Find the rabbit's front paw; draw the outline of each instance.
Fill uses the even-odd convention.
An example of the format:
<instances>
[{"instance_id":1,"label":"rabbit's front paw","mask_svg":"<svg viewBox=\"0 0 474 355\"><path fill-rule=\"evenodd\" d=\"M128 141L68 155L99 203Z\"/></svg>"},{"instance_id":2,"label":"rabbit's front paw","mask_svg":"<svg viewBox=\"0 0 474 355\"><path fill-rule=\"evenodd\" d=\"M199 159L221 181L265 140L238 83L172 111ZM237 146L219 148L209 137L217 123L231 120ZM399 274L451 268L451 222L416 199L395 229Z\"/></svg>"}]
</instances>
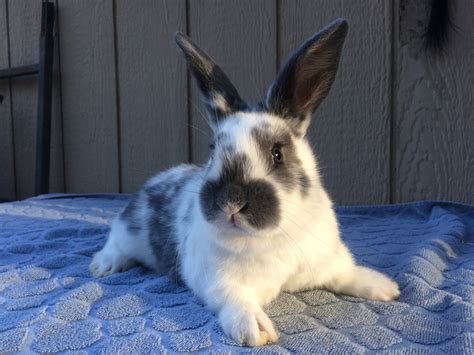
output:
<instances>
[{"instance_id":1,"label":"rabbit's front paw","mask_svg":"<svg viewBox=\"0 0 474 355\"><path fill-rule=\"evenodd\" d=\"M89 268L94 277L101 277L109 275L118 272L126 271L134 265L134 262L129 258L119 253L118 250L111 250L107 247L102 250L94 254L92 261Z\"/></svg>"},{"instance_id":2,"label":"rabbit's front paw","mask_svg":"<svg viewBox=\"0 0 474 355\"><path fill-rule=\"evenodd\" d=\"M219 321L225 333L235 341L241 344L252 346L260 346L278 341L278 336L272 322L269 318L263 311L255 312L249 311L245 309L236 309L236 307L226 307L219 313Z\"/></svg>"}]
</instances>

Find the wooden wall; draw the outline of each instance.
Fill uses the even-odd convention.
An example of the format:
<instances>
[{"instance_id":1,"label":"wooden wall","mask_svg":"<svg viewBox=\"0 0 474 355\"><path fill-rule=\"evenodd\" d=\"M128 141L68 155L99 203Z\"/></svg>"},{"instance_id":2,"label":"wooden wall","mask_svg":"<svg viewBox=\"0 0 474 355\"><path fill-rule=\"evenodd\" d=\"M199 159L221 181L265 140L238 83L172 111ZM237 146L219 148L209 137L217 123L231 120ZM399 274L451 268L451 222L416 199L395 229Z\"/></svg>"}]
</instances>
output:
<instances>
[{"instance_id":1,"label":"wooden wall","mask_svg":"<svg viewBox=\"0 0 474 355\"><path fill-rule=\"evenodd\" d=\"M198 93L186 70L185 63L173 41L173 33L178 30L186 32L221 65L246 99L253 103L262 96L290 52L307 37L336 17L348 18L350 28L337 78L328 98L315 115L310 135L320 162L325 184L337 204L380 204L425 199L440 199L474 203L474 104L472 59L474 55L474 33L471 28L474 3L470 0L457 0L453 18L455 29L444 52L435 55L422 50L422 39L429 13L427 0L136 0L55 0L58 10L55 62L52 145L51 192L130 192L136 190L151 174L180 162L203 162L206 158L210 132L205 123ZM6 98L0 106L0 199L22 199L33 195L36 100L36 78L22 78L0 83L0 94ZM0 67L30 64L37 60L40 0L0 0Z\"/></svg>"}]
</instances>

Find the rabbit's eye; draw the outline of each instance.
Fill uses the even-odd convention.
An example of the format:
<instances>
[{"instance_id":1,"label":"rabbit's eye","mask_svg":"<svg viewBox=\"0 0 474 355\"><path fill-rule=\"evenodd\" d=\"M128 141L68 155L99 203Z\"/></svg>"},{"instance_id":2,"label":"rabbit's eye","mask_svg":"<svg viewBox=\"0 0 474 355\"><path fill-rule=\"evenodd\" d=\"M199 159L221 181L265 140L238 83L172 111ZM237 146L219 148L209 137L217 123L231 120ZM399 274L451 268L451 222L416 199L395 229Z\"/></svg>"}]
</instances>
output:
<instances>
[{"instance_id":1,"label":"rabbit's eye","mask_svg":"<svg viewBox=\"0 0 474 355\"><path fill-rule=\"evenodd\" d=\"M283 154L281 150L281 147L277 146L274 146L272 150L272 153L273 161L275 165L282 164L283 162Z\"/></svg>"},{"instance_id":2,"label":"rabbit's eye","mask_svg":"<svg viewBox=\"0 0 474 355\"><path fill-rule=\"evenodd\" d=\"M215 148L215 147L214 143L210 143L212 144L209 144L209 148L210 150L214 150Z\"/></svg>"}]
</instances>

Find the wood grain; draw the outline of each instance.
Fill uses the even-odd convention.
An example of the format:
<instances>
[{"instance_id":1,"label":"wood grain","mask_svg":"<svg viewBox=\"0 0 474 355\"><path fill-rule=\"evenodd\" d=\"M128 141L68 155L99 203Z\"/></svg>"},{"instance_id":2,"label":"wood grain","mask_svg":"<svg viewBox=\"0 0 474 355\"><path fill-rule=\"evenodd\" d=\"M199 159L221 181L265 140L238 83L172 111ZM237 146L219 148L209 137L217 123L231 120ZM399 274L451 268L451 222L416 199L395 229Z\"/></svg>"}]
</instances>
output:
<instances>
[{"instance_id":1,"label":"wood grain","mask_svg":"<svg viewBox=\"0 0 474 355\"><path fill-rule=\"evenodd\" d=\"M472 59L474 55L474 33L472 29L472 15L474 11L474 3L469 0L459 0L455 2L453 21L456 30L449 33L448 46L440 53L427 52L421 47L429 13L427 0L417 2L401 1L399 7L400 15L399 30L395 42L397 66L396 79L396 109L394 117L394 162L392 175L393 181L393 202L400 202L425 199L442 199L470 203L474 203L474 92L474 72L472 68Z\"/></svg>"},{"instance_id":2,"label":"wood grain","mask_svg":"<svg viewBox=\"0 0 474 355\"><path fill-rule=\"evenodd\" d=\"M35 160L37 111L38 99L38 80L37 75L12 79L12 112L14 128L16 183L17 187L17 198L22 199L34 195ZM10 0L8 4L9 8L9 22L10 44L11 66L18 66L39 63L39 43L41 19L41 2L32 2L28 0ZM54 61L56 62L53 83L53 94L51 140L50 185L51 192L64 192L63 161L61 122L60 96L58 78L58 52L56 51Z\"/></svg>"},{"instance_id":3,"label":"wood grain","mask_svg":"<svg viewBox=\"0 0 474 355\"><path fill-rule=\"evenodd\" d=\"M8 80L0 80L0 93L3 97L3 101L0 105L0 160L1 164L0 179L0 200L14 200L16 196L15 191L15 179L14 156L13 142L12 121L10 101L10 85ZM7 13L6 0L0 0L0 69L4 69L9 68L7 31Z\"/></svg>"},{"instance_id":4,"label":"wood grain","mask_svg":"<svg viewBox=\"0 0 474 355\"><path fill-rule=\"evenodd\" d=\"M176 30L186 31L186 7L185 0L147 0L135 1L119 0L116 5L117 45L119 89L122 192L131 192L137 189L151 176L159 171L188 160L188 139L187 80L185 63L175 45L173 35Z\"/></svg>"},{"instance_id":5,"label":"wood grain","mask_svg":"<svg viewBox=\"0 0 474 355\"><path fill-rule=\"evenodd\" d=\"M279 63L283 65L287 56L308 37L336 18L341 17L348 19L349 28L337 77L328 97L315 114L309 133L309 139L314 145L324 183L335 202L339 204L369 204L389 202L389 142L391 85L390 78L391 42L391 1L308 1L282 0L280 8Z\"/></svg>"},{"instance_id":6,"label":"wood grain","mask_svg":"<svg viewBox=\"0 0 474 355\"><path fill-rule=\"evenodd\" d=\"M216 0L194 0L189 2L189 34L196 43L214 59L229 77L236 87L244 100L253 103L260 101L276 74L276 34L276 0L263 0L259 1L243 0L220 1ZM205 120L205 110L194 82L191 82L191 98L192 102L191 115L192 135L191 133L192 161L199 163L205 162L209 154L209 145L212 141L212 136Z\"/></svg>"},{"instance_id":7,"label":"wood grain","mask_svg":"<svg viewBox=\"0 0 474 355\"><path fill-rule=\"evenodd\" d=\"M117 126L116 88L113 13L113 1L74 0L59 0L59 7L62 89L64 125L65 178L67 192L119 192L119 164Z\"/></svg>"},{"instance_id":8,"label":"wood grain","mask_svg":"<svg viewBox=\"0 0 474 355\"><path fill-rule=\"evenodd\" d=\"M317 155L325 184L337 204L373 204L426 199L441 199L474 203L474 93L474 74L471 63L474 56L474 33L471 28L474 3L469 0L457 0L453 20L457 30L450 33L449 45L437 55L422 50L422 35L426 28L430 0L355 1L333 0L138 0L55 0L59 7L60 35L60 59L56 52L54 77L51 190L73 192L132 192L155 172L187 160L202 164L207 157L212 134L205 121L205 110L194 82L188 80L184 60L171 39L174 31L183 30L223 68L247 101L254 103L261 99L288 55L309 36L338 16L349 20L349 32L336 81L327 99L315 115L309 134ZM33 195L37 93L36 77L14 79L11 85L0 81L0 93L6 97L0 108L0 199L24 198ZM0 67L8 67L8 52L13 66L37 63L41 2L28 0L0 0ZM9 6L10 50L7 46L6 1ZM62 92L60 82L57 58L61 60Z\"/></svg>"}]
</instances>

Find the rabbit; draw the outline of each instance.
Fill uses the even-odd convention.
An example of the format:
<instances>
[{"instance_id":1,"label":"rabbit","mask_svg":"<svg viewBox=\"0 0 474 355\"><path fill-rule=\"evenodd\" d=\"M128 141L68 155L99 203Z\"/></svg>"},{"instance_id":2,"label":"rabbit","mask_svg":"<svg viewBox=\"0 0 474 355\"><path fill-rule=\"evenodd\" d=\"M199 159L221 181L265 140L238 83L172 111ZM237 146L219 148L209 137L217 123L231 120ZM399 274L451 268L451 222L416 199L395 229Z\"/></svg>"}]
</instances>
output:
<instances>
[{"instance_id":1,"label":"rabbit","mask_svg":"<svg viewBox=\"0 0 474 355\"><path fill-rule=\"evenodd\" d=\"M126 270L138 262L160 273L177 273L184 284L215 313L224 332L236 342L249 346L258 346L278 341L279 334L263 309L281 293L322 288L338 293L380 301L391 301L399 296L399 286L383 273L355 264L353 256L341 239L332 203L321 182L316 161L306 135L313 113L328 94L335 77L348 25L344 19L337 19L303 43L290 58L270 87L263 101L253 109L244 102L226 75L215 62L185 35L177 31L175 39L204 98L214 138L209 160L204 166L180 165L151 178L134 196L128 205L112 223L108 239L103 249L94 255L90 268L93 275L99 277Z\"/></svg>"}]
</instances>

